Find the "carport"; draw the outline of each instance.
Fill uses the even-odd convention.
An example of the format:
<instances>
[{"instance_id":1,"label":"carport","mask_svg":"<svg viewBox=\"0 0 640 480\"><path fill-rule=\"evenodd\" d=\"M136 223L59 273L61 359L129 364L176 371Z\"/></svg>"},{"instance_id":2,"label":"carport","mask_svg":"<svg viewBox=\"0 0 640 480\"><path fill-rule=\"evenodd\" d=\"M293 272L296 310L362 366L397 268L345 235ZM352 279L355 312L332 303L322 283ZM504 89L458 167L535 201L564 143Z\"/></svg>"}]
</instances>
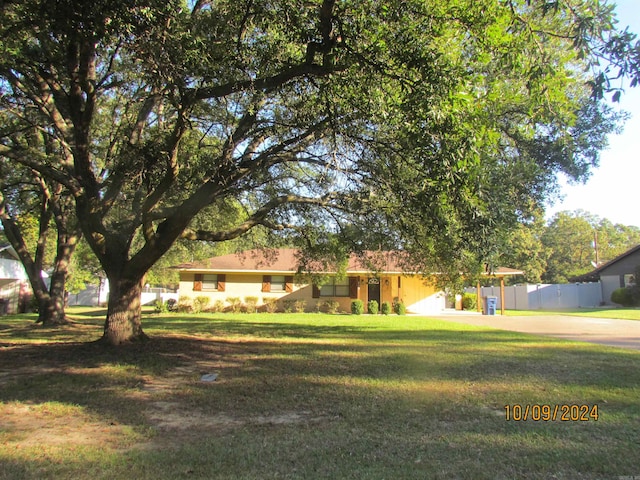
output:
<instances>
[{"instance_id":1,"label":"carport","mask_svg":"<svg viewBox=\"0 0 640 480\"><path fill-rule=\"evenodd\" d=\"M484 274L483 272L483 277L488 278L498 278L500 282L500 307L501 315L505 315L505 277L518 275L522 275L525 273L520 270L504 267L499 267L492 269L488 265ZM477 311L482 312L481 282L477 281Z\"/></svg>"}]
</instances>

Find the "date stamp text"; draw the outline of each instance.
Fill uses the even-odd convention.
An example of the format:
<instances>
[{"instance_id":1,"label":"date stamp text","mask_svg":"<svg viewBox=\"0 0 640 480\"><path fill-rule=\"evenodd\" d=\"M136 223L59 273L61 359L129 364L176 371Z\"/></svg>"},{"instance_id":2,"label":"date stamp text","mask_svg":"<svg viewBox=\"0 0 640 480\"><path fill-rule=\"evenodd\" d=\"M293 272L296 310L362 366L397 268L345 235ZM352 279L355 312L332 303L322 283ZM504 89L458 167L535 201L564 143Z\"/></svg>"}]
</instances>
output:
<instances>
[{"instance_id":1,"label":"date stamp text","mask_svg":"<svg viewBox=\"0 0 640 480\"><path fill-rule=\"evenodd\" d=\"M597 421L599 417L598 405L578 404L509 404L505 406L505 420L508 421L569 421L573 422L582 421Z\"/></svg>"}]
</instances>

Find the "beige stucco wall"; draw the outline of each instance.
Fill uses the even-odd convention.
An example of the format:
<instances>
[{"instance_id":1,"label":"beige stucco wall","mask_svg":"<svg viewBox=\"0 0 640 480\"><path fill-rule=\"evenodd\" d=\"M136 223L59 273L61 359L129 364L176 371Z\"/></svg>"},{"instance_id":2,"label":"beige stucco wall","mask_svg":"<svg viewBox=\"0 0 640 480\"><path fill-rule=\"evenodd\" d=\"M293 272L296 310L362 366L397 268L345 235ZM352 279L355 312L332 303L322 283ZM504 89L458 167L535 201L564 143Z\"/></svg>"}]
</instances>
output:
<instances>
[{"instance_id":1,"label":"beige stucco wall","mask_svg":"<svg viewBox=\"0 0 640 480\"><path fill-rule=\"evenodd\" d=\"M277 291L273 292L262 292L263 274L245 273L226 273L225 292L213 291L194 291L193 286L196 272L181 272L178 294L181 297L195 298L201 296L206 296L210 298L210 306L218 300L225 302L228 298L235 297L239 298L244 302L246 297L258 297L258 306L264 305L264 299L271 298L278 299L278 308L283 310L285 301L305 300L307 311L317 311L318 305L331 297L324 297L317 299L313 298L313 293L311 285L293 283L292 292ZM340 310L349 311L351 298L336 298L340 303Z\"/></svg>"},{"instance_id":2,"label":"beige stucco wall","mask_svg":"<svg viewBox=\"0 0 640 480\"><path fill-rule=\"evenodd\" d=\"M348 297L329 297L313 298L312 286L293 283L293 289L292 293L280 292L262 292L262 285L263 275L251 273L226 273L225 292L211 291L193 291L195 273L189 272L182 272L178 292L180 296L194 298L200 296L209 296L211 305L218 300L225 302L228 297L239 297L243 302L246 297L257 297L259 307L265 298L277 298L280 310L284 307L284 300L305 300L307 311L316 311L319 305L328 300L336 300L340 303L339 311L350 312L352 299ZM396 297L400 299L406 304L408 313L433 313L443 310L445 305L444 295L433 287L425 284L422 278L414 276L387 275L380 277L380 296L381 303L386 302L392 303ZM368 301L368 276L359 276L358 297L365 303L365 309Z\"/></svg>"}]
</instances>

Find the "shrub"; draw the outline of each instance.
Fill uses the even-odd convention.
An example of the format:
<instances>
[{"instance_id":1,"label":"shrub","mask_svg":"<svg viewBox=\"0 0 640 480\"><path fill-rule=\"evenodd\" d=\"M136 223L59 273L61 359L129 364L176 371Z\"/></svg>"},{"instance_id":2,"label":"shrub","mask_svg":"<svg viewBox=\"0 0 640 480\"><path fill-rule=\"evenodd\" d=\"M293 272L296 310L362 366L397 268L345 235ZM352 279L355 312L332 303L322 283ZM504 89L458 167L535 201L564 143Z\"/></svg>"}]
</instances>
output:
<instances>
[{"instance_id":1,"label":"shrub","mask_svg":"<svg viewBox=\"0 0 640 480\"><path fill-rule=\"evenodd\" d=\"M159 314L162 313L166 313L170 310L169 309L166 303L162 302L161 300L157 300L154 305L154 312Z\"/></svg>"},{"instance_id":2,"label":"shrub","mask_svg":"<svg viewBox=\"0 0 640 480\"><path fill-rule=\"evenodd\" d=\"M355 315L361 315L364 311L364 304L362 300L356 299L351 302L351 313Z\"/></svg>"},{"instance_id":3,"label":"shrub","mask_svg":"<svg viewBox=\"0 0 640 480\"><path fill-rule=\"evenodd\" d=\"M391 311L391 304L387 301L386 301L382 303L381 308L381 313L384 315L389 315Z\"/></svg>"},{"instance_id":4,"label":"shrub","mask_svg":"<svg viewBox=\"0 0 640 480\"><path fill-rule=\"evenodd\" d=\"M296 301L291 299L288 299L283 301L284 308L284 312L287 313L291 313L293 310Z\"/></svg>"},{"instance_id":5,"label":"shrub","mask_svg":"<svg viewBox=\"0 0 640 480\"><path fill-rule=\"evenodd\" d=\"M406 307L402 301L398 301L396 300L393 307L394 311L397 315L405 315L406 313Z\"/></svg>"},{"instance_id":6,"label":"shrub","mask_svg":"<svg viewBox=\"0 0 640 480\"><path fill-rule=\"evenodd\" d=\"M336 300L325 300L325 301L319 304L320 308L327 313L331 314L335 314L339 311L340 303Z\"/></svg>"},{"instance_id":7,"label":"shrub","mask_svg":"<svg viewBox=\"0 0 640 480\"><path fill-rule=\"evenodd\" d=\"M626 307L630 307L634 306L637 302L634 293L634 289L629 287L625 288L620 288L613 291L611 295L611 301L615 303Z\"/></svg>"},{"instance_id":8,"label":"shrub","mask_svg":"<svg viewBox=\"0 0 640 480\"><path fill-rule=\"evenodd\" d=\"M211 299L207 296L202 295L196 297L194 303L194 309L196 309L197 307L198 312L194 312L197 313L201 311L206 311Z\"/></svg>"},{"instance_id":9,"label":"shrub","mask_svg":"<svg viewBox=\"0 0 640 480\"><path fill-rule=\"evenodd\" d=\"M293 304L293 308L294 312L299 313L304 313L305 311L306 305L306 301L304 300L295 300Z\"/></svg>"},{"instance_id":10,"label":"shrub","mask_svg":"<svg viewBox=\"0 0 640 480\"><path fill-rule=\"evenodd\" d=\"M276 312L277 308L277 299L268 297L265 297L261 300L263 301L263 305L264 311L268 313L272 313Z\"/></svg>"},{"instance_id":11,"label":"shrub","mask_svg":"<svg viewBox=\"0 0 640 480\"><path fill-rule=\"evenodd\" d=\"M194 311L194 302L192 298L188 297L181 296L178 301L176 310L181 313L193 313Z\"/></svg>"},{"instance_id":12,"label":"shrub","mask_svg":"<svg viewBox=\"0 0 640 480\"><path fill-rule=\"evenodd\" d=\"M477 295L475 294L468 293L464 293L461 300L462 304L462 309L465 310L473 310L477 308Z\"/></svg>"},{"instance_id":13,"label":"shrub","mask_svg":"<svg viewBox=\"0 0 640 480\"><path fill-rule=\"evenodd\" d=\"M219 299L214 302L214 304L207 310L212 313L216 313L223 312L225 309L225 302Z\"/></svg>"},{"instance_id":14,"label":"shrub","mask_svg":"<svg viewBox=\"0 0 640 480\"><path fill-rule=\"evenodd\" d=\"M289 313L293 312L298 313L304 313L306 306L306 300L298 299L299 300L288 299L283 301L284 305L284 309L285 313Z\"/></svg>"},{"instance_id":15,"label":"shrub","mask_svg":"<svg viewBox=\"0 0 640 480\"><path fill-rule=\"evenodd\" d=\"M368 313L374 315L378 314L379 309L379 305L377 301L375 300L370 300L367 305Z\"/></svg>"},{"instance_id":16,"label":"shrub","mask_svg":"<svg viewBox=\"0 0 640 480\"><path fill-rule=\"evenodd\" d=\"M256 309L257 309L258 297L252 296L248 296L243 300L245 300L245 304L247 313L255 313Z\"/></svg>"},{"instance_id":17,"label":"shrub","mask_svg":"<svg viewBox=\"0 0 640 480\"><path fill-rule=\"evenodd\" d=\"M238 297L227 297L226 300L230 307L231 312L236 313L240 312L242 307L242 302L240 298Z\"/></svg>"},{"instance_id":18,"label":"shrub","mask_svg":"<svg viewBox=\"0 0 640 480\"><path fill-rule=\"evenodd\" d=\"M204 296L197 296L196 299L200 304L201 308L206 308L210 302L210 297L206 296L202 295Z\"/></svg>"},{"instance_id":19,"label":"shrub","mask_svg":"<svg viewBox=\"0 0 640 480\"><path fill-rule=\"evenodd\" d=\"M197 298L194 298L192 304L192 313L199 313L202 309L202 308L201 304Z\"/></svg>"}]
</instances>

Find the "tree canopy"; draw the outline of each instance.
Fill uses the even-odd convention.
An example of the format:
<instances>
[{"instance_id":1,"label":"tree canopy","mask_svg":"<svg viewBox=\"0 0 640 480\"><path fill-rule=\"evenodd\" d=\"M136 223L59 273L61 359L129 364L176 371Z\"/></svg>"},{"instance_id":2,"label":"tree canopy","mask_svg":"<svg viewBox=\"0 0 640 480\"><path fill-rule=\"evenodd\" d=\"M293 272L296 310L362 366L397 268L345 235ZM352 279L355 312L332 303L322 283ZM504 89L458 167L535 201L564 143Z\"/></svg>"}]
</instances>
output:
<instances>
[{"instance_id":1,"label":"tree canopy","mask_svg":"<svg viewBox=\"0 0 640 480\"><path fill-rule=\"evenodd\" d=\"M564 283L591 271L598 265L608 262L640 243L640 228L618 224L581 210L559 212L546 222L541 211L529 221L520 223L512 233L505 237L505 241L500 248L500 254L497 261L502 265L515 266L524 271L524 280L529 283ZM523 278L514 278L516 282L521 282Z\"/></svg>"},{"instance_id":2,"label":"tree canopy","mask_svg":"<svg viewBox=\"0 0 640 480\"><path fill-rule=\"evenodd\" d=\"M24 0L3 2L0 12L0 106L3 123L0 135L0 155L62 185L74 199L79 225L110 280L111 291L104 340L116 344L145 337L140 324L139 294L146 273L179 238L220 242L240 237L258 227L312 250L327 252L326 245L341 245L339 251L386 247L404 251L423 273L438 272L451 279L494 253L496 236L527 215L553 189L558 171L579 179L588 174L617 119L603 100L605 95L619 96L621 77L638 83L638 47L632 34L615 28L612 4L594 0L411 0L401 1L305 0L194 0L97 0L92 2ZM50 150L33 149L24 133L35 129L50 140ZM215 211L217 220L203 229L192 222L204 208Z\"/></svg>"}]
</instances>

